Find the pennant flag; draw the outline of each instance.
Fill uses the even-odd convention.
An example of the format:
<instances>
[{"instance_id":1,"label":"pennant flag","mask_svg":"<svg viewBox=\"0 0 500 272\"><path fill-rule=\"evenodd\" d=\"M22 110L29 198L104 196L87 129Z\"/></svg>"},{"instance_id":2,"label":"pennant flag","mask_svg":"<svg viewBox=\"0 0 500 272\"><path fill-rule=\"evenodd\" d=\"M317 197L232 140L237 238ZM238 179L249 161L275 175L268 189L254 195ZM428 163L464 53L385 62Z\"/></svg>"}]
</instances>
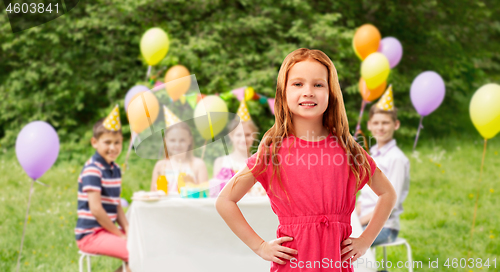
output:
<instances>
[{"instance_id":1,"label":"pennant flag","mask_svg":"<svg viewBox=\"0 0 500 272\"><path fill-rule=\"evenodd\" d=\"M274 110L275 98L268 98L268 100L267 101L271 111L273 115L275 114Z\"/></svg>"},{"instance_id":2,"label":"pennant flag","mask_svg":"<svg viewBox=\"0 0 500 272\"><path fill-rule=\"evenodd\" d=\"M242 87L231 91L237 98L240 102L241 101L245 98L245 91L246 87Z\"/></svg>"}]
</instances>

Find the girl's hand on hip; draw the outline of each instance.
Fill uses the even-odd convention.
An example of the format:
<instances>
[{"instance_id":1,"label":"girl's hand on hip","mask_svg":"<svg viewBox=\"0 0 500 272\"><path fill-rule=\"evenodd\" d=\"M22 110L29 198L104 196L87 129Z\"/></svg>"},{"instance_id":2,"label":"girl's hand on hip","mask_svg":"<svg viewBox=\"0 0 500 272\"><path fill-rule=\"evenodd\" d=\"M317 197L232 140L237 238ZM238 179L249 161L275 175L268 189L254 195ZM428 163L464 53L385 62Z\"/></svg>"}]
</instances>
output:
<instances>
[{"instance_id":1,"label":"girl's hand on hip","mask_svg":"<svg viewBox=\"0 0 500 272\"><path fill-rule=\"evenodd\" d=\"M255 253L265 260L274 262L283 265L287 263L281 259L291 260L295 257L289 254L297 254L298 252L297 250L282 246L281 245L282 243L291 241L294 239L290 237L283 237L267 242L263 241Z\"/></svg>"},{"instance_id":2,"label":"girl's hand on hip","mask_svg":"<svg viewBox=\"0 0 500 272\"><path fill-rule=\"evenodd\" d=\"M356 238L350 237L348 239L344 240L341 244L341 256L342 254L341 262L348 261L351 257L351 263L355 262L358 258L364 255L370 246L369 242L363 237Z\"/></svg>"}]
</instances>

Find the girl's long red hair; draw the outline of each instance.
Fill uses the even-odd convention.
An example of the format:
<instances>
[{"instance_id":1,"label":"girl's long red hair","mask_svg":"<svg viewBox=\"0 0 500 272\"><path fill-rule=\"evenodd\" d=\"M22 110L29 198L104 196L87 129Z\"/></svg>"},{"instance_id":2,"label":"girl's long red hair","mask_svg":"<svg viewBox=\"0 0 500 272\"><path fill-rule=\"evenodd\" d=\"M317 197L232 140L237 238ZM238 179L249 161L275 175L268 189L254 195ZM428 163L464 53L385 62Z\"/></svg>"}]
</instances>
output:
<instances>
[{"instance_id":1,"label":"girl's long red hair","mask_svg":"<svg viewBox=\"0 0 500 272\"><path fill-rule=\"evenodd\" d=\"M274 110L275 108L275 123L264 135L258 149L257 159L254 166L251 170L253 172L258 165L264 165L259 173L266 171L268 164L271 163L273 168L272 175L269 181L270 190L273 191L273 178L276 174L280 187L285 190L281 178L281 174L278 167L280 164L278 156L271 156L271 154L277 154L283 140L292 134L295 135L291 112L286 102L286 85L288 78L288 73L294 64L308 59L312 59L321 63L327 68L328 72L329 100L327 108L323 116L323 125L331 134L336 136L339 143L345 151L347 155L347 161L353 174L356 176L356 188L359 188L361 181L369 175L369 179L368 184L371 184L370 165L365 152L350 133L347 116L335 66L327 55L319 50L312 50L304 48L300 48L292 52L286 57L281 66L278 74Z\"/></svg>"}]
</instances>

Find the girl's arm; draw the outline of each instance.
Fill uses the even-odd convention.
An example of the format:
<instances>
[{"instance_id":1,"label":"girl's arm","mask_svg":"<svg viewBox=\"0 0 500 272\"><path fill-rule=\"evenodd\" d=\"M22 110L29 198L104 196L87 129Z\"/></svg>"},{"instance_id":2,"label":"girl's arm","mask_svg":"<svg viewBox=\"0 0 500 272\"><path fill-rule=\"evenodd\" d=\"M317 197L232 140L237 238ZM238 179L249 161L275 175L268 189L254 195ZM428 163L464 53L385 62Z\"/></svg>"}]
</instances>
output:
<instances>
[{"instance_id":1,"label":"girl's arm","mask_svg":"<svg viewBox=\"0 0 500 272\"><path fill-rule=\"evenodd\" d=\"M121 237L126 238L126 237L111 220L108 216L102 205L101 198L101 192L97 191L88 191L87 193L88 197L89 207L92 214L96 219L99 224L100 225L109 232Z\"/></svg>"},{"instance_id":2,"label":"girl's arm","mask_svg":"<svg viewBox=\"0 0 500 272\"><path fill-rule=\"evenodd\" d=\"M197 159L198 162L194 165L196 165L196 169L195 171L197 172L196 179L197 179L196 181L198 184L209 181L208 180L208 174L206 166L203 160L201 159Z\"/></svg>"},{"instance_id":3,"label":"girl's arm","mask_svg":"<svg viewBox=\"0 0 500 272\"><path fill-rule=\"evenodd\" d=\"M290 260L295 257L289 254L297 254L296 250L282 246L281 243L291 241L292 237L284 237L268 242L264 241L260 236L255 233L242 214L237 203L249 190L255 183L255 179L249 169L246 167L234 176L223 189L216 200L216 209L226 223L235 234L251 249L259 256L268 261L273 261L279 264L287 263L279 258ZM239 177L237 183L235 184L236 177Z\"/></svg>"},{"instance_id":4,"label":"girl's arm","mask_svg":"<svg viewBox=\"0 0 500 272\"><path fill-rule=\"evenodd\" d=\"M126 234L127 236L128 234L128 221L126 217L120 202L117 208L117 220L118 224L122 227Z\"/></svg>"},{"instance_id":5,"label":"girl's arm","mask_svg":"<svg viewBox=\"0 0 500 272\"><path fill-rule=\"evenodd\" d=\"M218 157L214 162L212 178L215 178L221 169L222 159L222 157Z\"/></svg>"},{"instance_id":6,"label":"girl's arm","mask_svg":"<svg viewBox=\"0 0 500 272\"><path fill-rule=\"evenodd\" d=\"M377 168L376 168L370 187L379 197L373 213L372 218L369 222L368 225L361 235L357 238L350 237L342 242L343 249L341 253L342 257L342 262L349 260L352 257L351 263L355 261L366 252L382 229L385 223L389 217L396 202L397 196L395 191L392 185L385 175Z\"/></svg>"}]
</instances>

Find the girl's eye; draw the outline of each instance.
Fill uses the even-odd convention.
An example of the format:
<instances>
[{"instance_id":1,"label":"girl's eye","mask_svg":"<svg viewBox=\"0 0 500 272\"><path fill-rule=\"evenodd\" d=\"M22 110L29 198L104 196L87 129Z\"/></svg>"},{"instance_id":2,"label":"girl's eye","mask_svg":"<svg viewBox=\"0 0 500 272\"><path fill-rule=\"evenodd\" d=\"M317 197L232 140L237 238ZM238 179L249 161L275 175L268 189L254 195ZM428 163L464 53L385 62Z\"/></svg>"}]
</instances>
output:
<instances>
[{"instance_id":1,"label":"girl's eye","mask_svg":"<svg viewBox=\"0 0 500 272\"><path fill-rule=\"evenodd\" d=\"M299 83L294 83L293 86L301 86L303 84Z\"/></svg>"},{"instance_id":2,"label":"girl's eye","mask_svg":"<svg viewBox=\"0 0 500 272\"><path fill-rule=\"evenodd\" d=\"M321 84L316 84L315 87L323 87L323 85Z\"/></svg>"}]
</instances>

